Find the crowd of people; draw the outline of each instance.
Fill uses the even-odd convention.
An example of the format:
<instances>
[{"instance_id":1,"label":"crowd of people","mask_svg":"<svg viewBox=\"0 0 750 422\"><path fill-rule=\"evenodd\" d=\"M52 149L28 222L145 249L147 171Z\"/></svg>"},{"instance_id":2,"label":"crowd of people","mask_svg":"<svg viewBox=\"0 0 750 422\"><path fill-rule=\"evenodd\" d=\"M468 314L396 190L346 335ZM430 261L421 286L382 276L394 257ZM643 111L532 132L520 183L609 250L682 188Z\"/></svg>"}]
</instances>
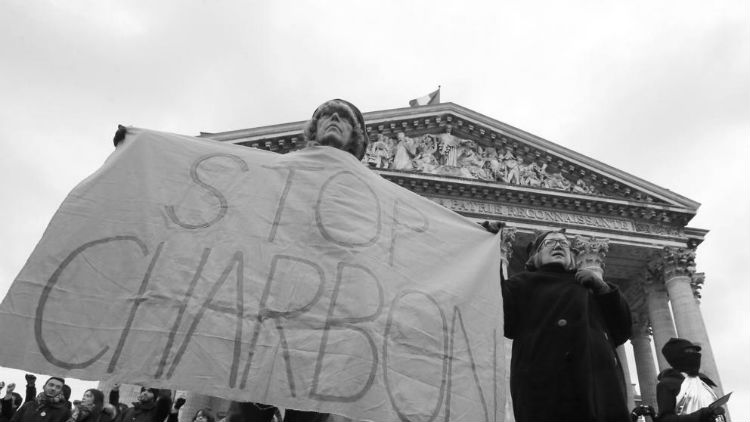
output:
<instances>
[{"instance_id":1,"label":"crowd of people","mask_svg":"<svg viewBox=\"0 0 750 422\"><path fill-rule=\"evenodd\" d=\"M110 391L106 403L104 392L94 388L85 390L80 400L71 400L71 390L63 378L54 376L47 379L40 393L36 393L36 375L26 374L25 398L15 391L16 383L6 384L0 380L0 395L5 387L0 416L0 422L177 422L180 409L187 402L184 397L177 398L173 403L171 390L165 390L142 387L136 401L129 406L119 401L119 384L115 384ZM190 421L195 422L226 422L225 414L218 420L211 408L198 409Z\"/></svg>"},{"instance_id":2,"label":"crowd of people","mask_svg":"<svg viewBox=\"0 0 750 422\"><path fill-rule=\"evenodd\" d=\"M630 421L631 417L650 412L629 412L622 366L615 349L631 337L631 312L625 298L616 285L606 282L601 271L594 268L577 268L570 242L563 230L542 232L529 244L526 270L502 282L505 336L513 340L510 380L510 389L516 421ZM172 401L171 391L142 387L137 401L130 406L120 403L119 385L112 387L106 404L103 392L97 389L86 390L81 399L70 403L70 389L60 377L50 377L37 396L34 375L27 375L25 400L15 390L15 384L0 384L0 390L5 387L0 422L177 422L180 409L185 403L184 397ZM714 405L713 382L700 372L700 347L685 339L673 339L665 345L662 352L672 367L660 374L657 395L659 413L651 412L653 418L666 422L712 422L723 418L724 408ZM337 99L326 102L316 109L304 132L309 146L323 145L349 152L358 160L362 160L368 147L364 118L354 104ZM227 417L217 418L211 409L199 409L192 418L193 422L323 422L330 418L327 414L286 408L283 416L276 406L247 402L232 402ZM481 225L488 231L496 233L502 228L496 222ZM126 129L122 127L115 138L115 145L124 137Z\"/></svg>"}]
</instances>

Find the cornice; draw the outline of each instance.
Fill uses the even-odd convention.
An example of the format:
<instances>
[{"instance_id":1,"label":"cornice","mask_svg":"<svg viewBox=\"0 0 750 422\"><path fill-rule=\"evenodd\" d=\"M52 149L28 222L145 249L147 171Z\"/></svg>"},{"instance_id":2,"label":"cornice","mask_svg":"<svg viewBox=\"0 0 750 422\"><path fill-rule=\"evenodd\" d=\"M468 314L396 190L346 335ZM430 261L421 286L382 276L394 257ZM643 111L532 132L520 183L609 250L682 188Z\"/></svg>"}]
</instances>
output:
<instances>
[{"instance_id":1,"label":"cornice","mask_svg":"<svg viewBox=\"0 0 750 422\"><path fill-rule=\"evenodd\" d=\"M457 135L484 145L508 149L523 159L548 164L566 175L568 179L580 179L597 188L596 196L619 198L630 202L660 204L681 209L683 215L692 218L699 207L698 203L561 146L453 103L444 103L430 106L384 110L365 113L366 127L372 143L381 135L386 137L403 131L407 136L441 133L447 125L451 125ZM302 133L305 121L299 121L268 126L217 133L201 133L201 137L284 153L301 148L304 144Z\"/></svg>"}]
</instances>

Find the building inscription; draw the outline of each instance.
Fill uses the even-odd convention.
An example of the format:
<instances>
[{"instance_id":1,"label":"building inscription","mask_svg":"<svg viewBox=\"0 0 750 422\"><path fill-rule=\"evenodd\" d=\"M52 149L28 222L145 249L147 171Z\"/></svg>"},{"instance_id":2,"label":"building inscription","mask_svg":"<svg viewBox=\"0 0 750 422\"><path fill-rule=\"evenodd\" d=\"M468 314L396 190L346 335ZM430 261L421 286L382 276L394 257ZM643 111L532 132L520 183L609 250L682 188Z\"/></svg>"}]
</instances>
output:
<instances>
[{"instance_id":1,"label":"building inscription","mask_svg":"<svg viewBox=\"0 0 750 422\"><path fill-rule=\"evenodd\" d=\"M500 217L526 219L559 224L571 224L619 231L647 233L664 235L679 236L683 233L677 228L651 224L637 223L624 219L588 215L561 211L549 210L512 205L475 201L434 197L427 198L453 211L492 215Z\"/></svg>"}]
</instances>

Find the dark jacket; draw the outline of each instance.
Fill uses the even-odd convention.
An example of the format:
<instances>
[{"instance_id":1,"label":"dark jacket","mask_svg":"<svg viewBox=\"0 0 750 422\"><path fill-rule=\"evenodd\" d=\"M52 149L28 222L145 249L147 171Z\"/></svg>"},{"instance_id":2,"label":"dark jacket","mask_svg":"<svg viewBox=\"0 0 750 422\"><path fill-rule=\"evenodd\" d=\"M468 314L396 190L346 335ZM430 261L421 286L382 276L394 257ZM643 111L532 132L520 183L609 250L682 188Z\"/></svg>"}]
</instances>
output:
<instances>
[{"instance_id":1,"label":"dark jacket","mask_svg":"<svg viewBox=\"0 0 750 422\"><path fill-rule=\"evenodd\" d=\"M132 407L128 408L117 420L120 422L164 422L168 415L171 405L171 399L159 398L155 401L147 404L143 404L139 402L134 402Z\"/></svg>"},{"instance_id":2,"label":"dark jacket","mask_svg":"<svg viewBox=\"0 0 750 422\"><path fill-rule=\"evenodd\" d=\"M705 408L686 415L676 415L676 398L681 389L682 383L685 378L680 372L672 368L668 368L660 373L658 377L657 391L658 417L659 422L711 422L715 420L713 412ZM704 374L698 374L702 381L712 387L716 387L716 384Z\"/></svg>"},{"instance_id":3,"label":"dark jacket","mask_svg":"<svg viewBox=\"0 0 750 422\"><path fill-rule=\"evenodd\" d=\"M29 401L22 405L15 414L10 422L65 422L72 415L67 402L52 403L40 405L33 401Z\"/></svg>"},{"instance_id":4,"label":"dark jacket","mask_svg":"<svg viewBox=\"0 0 750 422\"><path fill-rule=\"evenodd\" d=\"M9 422L14 414L16 413L16 409L13 408L13 396L7 398L4 396L0 401L0 422Z\"/></svg>"},{"instance_id":5,"label":"dark jacket","mask_svg":"<svg viewBox=\"0 0 750 422\"><path fill-rule=\"evenodd\" d=\"M608 293L596 295L575 280L575 272L544 268L537 271L520 273L503 282L505 337L513 339L510 387L516 421L630 421L623 371L615 348L630 338L632 324L629 306L618 288L612 284Z\"/></svg>"}]
</instances>

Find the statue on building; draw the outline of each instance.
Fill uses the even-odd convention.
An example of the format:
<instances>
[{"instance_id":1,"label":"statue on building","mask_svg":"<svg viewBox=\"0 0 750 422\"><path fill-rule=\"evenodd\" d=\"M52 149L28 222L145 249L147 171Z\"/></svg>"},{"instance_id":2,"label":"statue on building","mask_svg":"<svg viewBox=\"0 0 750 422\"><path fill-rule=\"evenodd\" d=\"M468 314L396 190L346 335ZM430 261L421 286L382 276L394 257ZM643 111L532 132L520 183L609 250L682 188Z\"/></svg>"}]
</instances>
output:
<instances>
[{"instance_id":1,"label":"statue on building","mask_svg":"<svg viewBox=\"0 0 750 422\"><path fill-rule=\"evenodd\" d=\"M500 157L502 161L503 165L505 169L505 175L503 181L507 183L520 184L520 176L519 161L515 155L509 150L506 150L504 154Z\"/></svg>"},{"instance_id":2,"label":"statue on building","mask_svg":"<svg viewBox=\"0 0 750 422\"><path fill-rule=\"evenodd\" d=\"M435 155L438 149L437 142L427 134L419 139L417 149L417 155L414 160L414 168L418 171L429 174L434 173L439 164L439 162Z\"/></svg>"},{"instance_id":3,"label":"statue on building","mask_svg":"<svg viewBox=\"0 0 750 422\"><path fill-rule=\"evenodd\" d=\"M395 153L391 167L393 170L414 170L414 165L412 161L416 154L417 142L413 139L405 136L404 132L397 132L397 139L395 149Z\"/></svg>"},{"instance_id":4,"label":"statue on building","mask_svg":"<svg viewBox=\"0 0 750 422\"><path fill-rule=\"evenodd\" d=\"M389 167L391 158L391 153L393 141L389 138L379 133L376 141L370 144L366 153L365 162L372 167L385 169Z\"/></svg>"},{"instance_id":5,"label":"statue on building","mask_svg":"<svg viewBox=\"0 0 750 422\"><path fill-rule=\"evenodd\" d=\"M441 161L440 162L442 165L455 167L458 166L457 160L458 158L458 148L461 140L452 134L452 125L446 125L446 130L444 134L432 135L438 144L441 157Z\"/></svg>"},{"instance_id":6,"label":"statue on building","mask_svg":"<svg viewBox=\"0 0 750 422\"><path fill-rule=\"evenodd\" d=\"M520 180L520 184L525 186L536 187L541 187L546 168L546 163L540 167L534 160L530 164L523 164L519 166Z\"/></svg>"}]
</instances>

